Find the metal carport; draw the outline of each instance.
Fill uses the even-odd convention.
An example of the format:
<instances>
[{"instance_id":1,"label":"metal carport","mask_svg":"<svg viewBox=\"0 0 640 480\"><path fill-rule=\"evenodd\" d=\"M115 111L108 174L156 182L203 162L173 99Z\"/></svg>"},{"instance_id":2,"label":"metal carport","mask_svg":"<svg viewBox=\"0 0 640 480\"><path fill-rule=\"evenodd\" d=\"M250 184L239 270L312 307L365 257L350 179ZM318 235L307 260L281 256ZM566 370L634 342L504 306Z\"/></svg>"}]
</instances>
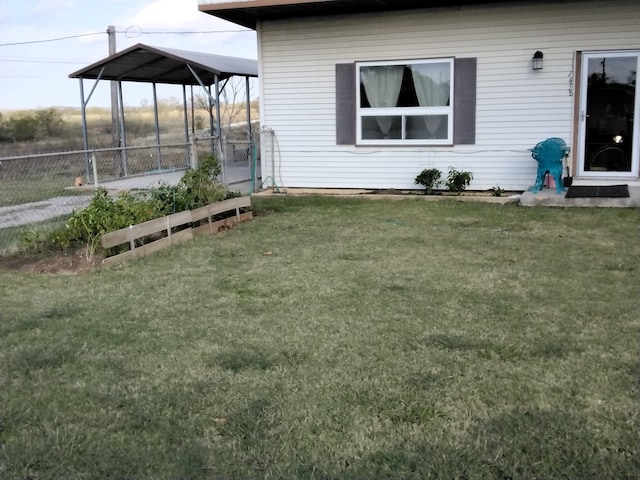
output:
<instances>
[{"instance_id":1,"label":"metal carport","mask_svg":"<svg viewBox=\"0 0 640 480\"><path fill-rule=\"evenodd\" d=\"M247 123L248 135L251 136L249 78L258 76L258 62L255 60L167 48L155 47L139 43L70 74L69 78L78 78L80 85L83 138L85 150L89 150L86 117L86 107L99 81L104 80L117 82L118 110L120 143L119 147L126 148L126 135L122 89L122 82L133 82L152 83L156 141L159 145L159 127L156 88L156 84L165 84L182 85L183 93L185 132L185 140L189 142L186 86L200 86L208 99L208 105L210 129L216 132L219 155L224 155L222 144L220 106L220 94L231 77L244 76L246 83ZM84 79L96 80L89 94L85 98ZM216 109L215 120L212 112L214 105ZM211 92L211 86L214 86L214 97Z\"/></svg>"}]
</instances>

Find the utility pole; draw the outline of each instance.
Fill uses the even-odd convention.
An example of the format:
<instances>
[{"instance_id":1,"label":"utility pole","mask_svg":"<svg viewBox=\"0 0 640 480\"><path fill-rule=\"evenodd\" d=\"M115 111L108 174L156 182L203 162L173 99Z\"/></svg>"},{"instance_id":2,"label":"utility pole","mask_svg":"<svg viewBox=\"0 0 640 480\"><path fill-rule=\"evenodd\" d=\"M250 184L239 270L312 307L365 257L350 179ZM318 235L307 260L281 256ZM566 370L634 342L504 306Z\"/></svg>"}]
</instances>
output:
<instances>
[{"instance_id":1,"label":"utility pole","mask_svg":"<svg viewBox=\"0 0 640 480\"><path fill-rule=\"evenodd\" d=\"M111 106L112 128L112 136L113 146L116 147L120 146L120 130L119 121L120 117L119 113L118 92L118 84L115 80L110 82L111 94ZM109 56L116 54L116 35L115 26L110 25L107 29L108 39L108 44Z\"/></svg>"}]
</instances>

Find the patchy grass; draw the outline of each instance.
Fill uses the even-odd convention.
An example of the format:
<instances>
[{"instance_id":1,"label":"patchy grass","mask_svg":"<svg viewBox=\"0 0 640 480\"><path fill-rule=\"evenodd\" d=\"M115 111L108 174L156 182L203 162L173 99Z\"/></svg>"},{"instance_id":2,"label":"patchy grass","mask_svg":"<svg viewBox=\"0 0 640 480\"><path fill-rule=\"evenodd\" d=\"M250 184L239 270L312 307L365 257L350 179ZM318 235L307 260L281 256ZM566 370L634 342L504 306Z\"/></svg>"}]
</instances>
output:
<instances>
[{"instance_id":1,"label":"patchy grass","mask_svg":"<svg viewBox=\"0 0 640 480\"><path fill-rule=\"evenodd\" d=\"M2 180L0 192L0 207L15 205L39 201L58 196L69 196L86 195L86 192L78 189L67 188L73 186L73 178L61 175L52 175L47 177L27 178L23 180Z\"/></svg>"},{"instance_id":2,"label":"patchy grass","mask_svg":"<svg viewBox=\"0 0 640 480\"><path fill-rule=\"evenodd\" d=\"M10 227L0 230L0 258L7 255L15 255L19 254L28 255L38 252L48 243L45 241L49 235L57 229L64 227L70 215L60 215L52 218L46 221L15 227Z\"/></svg>"},{"instance_id":3,"label":"patchy grass","mask_svg":"<svg viewBox=\"0 0 640 480\"><path fill-rule=\"evenodd\" d=\"M544 209L444 201L307 198L255 199L257 217L215 238L203 238L122 266L70 277L0 272L0 478L291 478L360 479L383 478L586 478L615 479L634 478L639 470L638 421L640 246L637 241L640 211L629 209Z\"/></svg>"}]
</instances>

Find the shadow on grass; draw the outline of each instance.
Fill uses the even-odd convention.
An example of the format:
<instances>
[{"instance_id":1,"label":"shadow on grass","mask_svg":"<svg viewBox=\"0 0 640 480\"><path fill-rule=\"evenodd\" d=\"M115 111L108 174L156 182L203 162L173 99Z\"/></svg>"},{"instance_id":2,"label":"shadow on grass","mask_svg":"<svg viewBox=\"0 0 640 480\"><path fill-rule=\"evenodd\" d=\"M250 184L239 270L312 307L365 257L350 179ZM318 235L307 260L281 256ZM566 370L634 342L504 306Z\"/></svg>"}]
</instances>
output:
<instances>
[{"instance_id":1,"label":"shadow on grass","mask_svg":"<svg viewBox=\"0 0 640 480\"><path fill-rule=\"evenodd\" d=\"M339 465L314 465L310 463L296 467L294 478L332 478L367 479L376 478L413 479L436 478L464 480L485 479L538 479L542 478L601 479L632 479L640 469L633 433L629 431L626 438L609 437L600 426L590 423L588 415L572 415L564 412L535 410L509 413L493 417L472 427L464 437L436 440L432 443L415 444L408 435L406 442L393 449L377 451L358 459L346 460Z\"/></svg>"},{"instance_id":2,"label":"shadow on grass","mask_svg":"<svg viewBox=\"0 0 640 480\"><path fill-rule=\"evenodd\" d=\"M573 345L569 339L550 338L541 340L534 344L515 344L489 340L488 338L475 338L468 336L452 334L434 334L426 337L423 343L437 348L458 351L466 351L474 353L480 358L489 359L497 358L504 361L512 361L534 357L553 359L564 358L572 354L582 352L583 348Z\"/></svg>"},{"instance_id":3,"label":"shadow on grass","mask_svg":"<svg viewBox=\"0 0 640 480\"><path fill-rule=\"evenodd\" d=\"M252 370L265 371L280 366L289 367L298 365L306 360L307 354L301 353L294 350L288 351L284 350L278 353L266 353L257 348L253 349L245 347L241 347L225 351L218 353L211 358L206 358L205 363L209 366L217 366L237 373L246 370Z\"/></svg>"}]
</instances>

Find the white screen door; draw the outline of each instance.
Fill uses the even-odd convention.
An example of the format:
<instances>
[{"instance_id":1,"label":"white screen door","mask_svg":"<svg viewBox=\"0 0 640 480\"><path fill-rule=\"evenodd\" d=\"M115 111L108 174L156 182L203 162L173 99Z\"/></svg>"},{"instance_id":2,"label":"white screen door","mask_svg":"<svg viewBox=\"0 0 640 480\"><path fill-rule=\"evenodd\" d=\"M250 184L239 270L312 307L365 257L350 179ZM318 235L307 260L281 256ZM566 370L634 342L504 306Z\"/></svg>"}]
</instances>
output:
<instances>
[{"instance_id":1,"label":"white screen door","mask_svg":"<svg viewBox=\"0 0 640 480\"><path fill-rule=\"evenodd\" d=\"M637 177L639 165L639 97L636 86L636 80L640 58L640 51L619 51L615 52L593 52L583 54L581 78L580 119L580 136L578 166L579 175L587 177Z\"/></svg>"}]
</instances>

